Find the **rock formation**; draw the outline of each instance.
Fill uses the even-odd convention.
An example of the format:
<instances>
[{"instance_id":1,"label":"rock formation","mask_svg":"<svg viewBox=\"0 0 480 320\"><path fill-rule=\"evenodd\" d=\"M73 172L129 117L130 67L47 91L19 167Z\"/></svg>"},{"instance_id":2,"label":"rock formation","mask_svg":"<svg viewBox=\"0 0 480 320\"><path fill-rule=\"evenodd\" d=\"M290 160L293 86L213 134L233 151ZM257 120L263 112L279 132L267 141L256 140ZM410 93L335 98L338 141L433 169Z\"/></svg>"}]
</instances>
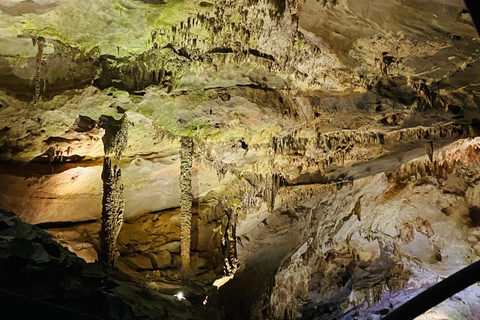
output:
<instances>
[{"instance_id":1,"label":"rock formation","mask_svg":"<svg viewBox=\"0 0 480 320\"><path fill-rule=\"evenodd\" d=\"M38 228L23 223L12 213L0 209L0 245L2 249L0 265L2 285L1 295L3 300L2 314L8 318L26 318L48 316L55 318L66 317L72 319L122 319L126 317L140 319L154 319L160 316L172 319L221 319L222 314L213 308L205 307L200 308L176 302L170 295L172 288L157 286L156 290L146 290L141 286L125 279L119 280L105 272L100 263L87 263L70 252L51 239L49 234ZM203 292L188 292L201 298ZM35 305L35 309L26 307Z\"/></svg>"},{"instance_id":2,"label":"rock formation","mask_svg":"<svg viewBox=\"0 0 480 320\"><path fill-rule=\"evenodd\" d=\"M124 195L124 186L121 182L121 170L119 167L123 150L126 148L128 137L128 122L125 115L117 122L113 121L105 123L105 134L103 138L104 150L105 154L104 158L102 175L103 187L102 212L100 236L100 249L99 260L110 267L114 266L117 253L116 242L123 223L123 216L125 204Z\"/></svg>"},{"instance_id":3,"label":"rock formation","mask_svg":"<svg viewBox=\"0 0 480 320\"><path fill-rule=\"evenodd\" d=\"M124 301L99 316L118 318L123 307L133 319L176 318L281 319L379 319L422 290L480 258L480 186L480 112L479 61L480 38L463 0L402 1L386 0L204 0L200 1L108 0L80 2L72 0L11 0L0 3L0 180L0 208L13 212L23 223L10 215L0 221L0 243L21 258L2 257L0 273L32 285L20 293L11 282L0 289L78 309L91 300L72 299L63 304L56 289L36 280L51 272L66 272L59 288L76 297L91 280L75 271L104 266L113 287L120 281L131 289L110 290L105 298ZM423 315L420 319L477 319L479 290L474 285ZM26 230L26 222L46 230L54 240L89 263L45 256L38 237L11 231L14 224ZM25 274L15 269L19 259L33 260L34 268L22 263Z\"/></svg>"},{"instance_id":4,"label":"rock formation","mask_svg":"<svg viewBox=\"0 0 480 320\"><path fill-rule=\"evenodd\" d=\"M193 140L189 137L182 137L181 142L180 156L181 160L180 181L181 196L180 200L181 220L181 233L180 237L182 265L182 269L186 271L190 268L191 233L192 207L193 198L192 193L192 171L193 149Z\"/></svg>"}]
</instances>

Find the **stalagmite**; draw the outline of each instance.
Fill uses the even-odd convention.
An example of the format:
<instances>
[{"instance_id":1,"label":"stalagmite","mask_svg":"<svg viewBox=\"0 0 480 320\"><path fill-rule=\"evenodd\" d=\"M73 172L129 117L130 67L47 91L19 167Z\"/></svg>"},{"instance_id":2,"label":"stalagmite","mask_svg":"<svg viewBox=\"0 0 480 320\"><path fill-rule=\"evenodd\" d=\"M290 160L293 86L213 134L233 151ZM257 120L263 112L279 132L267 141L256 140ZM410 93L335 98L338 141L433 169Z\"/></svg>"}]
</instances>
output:
<instances>
[{"instance_id":1,"label":"stalagmite","mask_svg":"<svg viewBox=\"0 0 480 320\"><path fill-rule=\"evenodd\" d=\"M182 271L188 271L190 264L191 231L192 207L192 202L193 198L192 191L192 169L193 147L193 141L191 137L181 137L181 147L180 151L181 163L180 184L181 194L180 204L181 208L181 253Z\"/></svg>"},{"instance_id":2,"label":"stalagmite","mask_svg":"<svg viewBox=\"0 0 480 320\"><path fill-rule=\"evenodd\" d=\"M222 249L224 257L224 276L221 278L216 280L212 285L219 288L233 278L239 267L237 256L236 226L237 222L238 212L234 209L228 212L228 220L224 237L222 239Z\"/></svg>"},{"instance_id":3,"label":"stalagmite","mask_svg":"<svg viewBox=\"0 0 480 320\"><path fill-rule=\"evenodd\" d=\"M225 259L225 263L224 270L225 276L229 277L234 275L238 268L237 254L236 243L236 226L237 216L238 216L237 212L232 212L230 213L224 240L225 244L223 247Z\"/></svg>"},{"instance_id":4,"label":"stalagmite","mask_svg":"<svg viewBox=\"0 0 480 320\"><path fill-rule=\"evenodd\" d=\"M434 7L427 1L385 1L375 6L368 0L303 0L95 1L0 1L0 20L5 26L0 36L0 178L4 186L0 191L0 288L33 294L27 301L42 294L50 301L108 318L144 319L157 317L187 319L380 319L398 304L453 271L480 258L480 85L476 80L480 74L480 39L463 2L437 0ZM427 317L480 319L480 287L474 287L431 312ZM10 233L11 219L2 219L2 209L12 210L19 218L48 232L59 244L43 243L44 237L19 229L18 239ZM61 245L85 260L75 263ZM90 286L98 278L99 287Z\"/></svg>"},{"instance_id":5,"label":"stalagmite","mask_svg":"<svg viewBox=\"0 0 480 320\"><path fill-rule=\"evenodd\" d=\"M128 134L128 122L125 114L120 121L113 120L105 124L105 134L103 138L104 149L105 155L102 174L103 186L102 212L100 238L100 249L99 260L106 265L110 267L114 267L117 254L116 243L117 238L123 223L124 203L124 187L121 181L121 168L120 170L121 155L127 144Z\"/></svg>"}]
</instances>

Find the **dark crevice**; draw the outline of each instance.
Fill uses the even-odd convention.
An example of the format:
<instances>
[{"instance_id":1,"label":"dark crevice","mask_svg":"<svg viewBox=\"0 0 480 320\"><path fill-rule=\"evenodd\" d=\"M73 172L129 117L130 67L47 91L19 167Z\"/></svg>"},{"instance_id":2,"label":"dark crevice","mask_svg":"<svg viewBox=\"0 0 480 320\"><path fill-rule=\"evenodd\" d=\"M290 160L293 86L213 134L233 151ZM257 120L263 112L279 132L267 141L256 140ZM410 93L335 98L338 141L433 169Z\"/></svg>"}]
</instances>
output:
<instances>
[{"instance_id":1,"label":"dark crevice","mask_svg":"<svg viewBox=\"0 0 480 320\"><path fill-rule=\"evenodd\" d=\"M261 52L255 49L248 49L248 50L243 52L259 57L273 61L275 61L275 59L272 55L264 53Z\"/></svg>"},{"instance_id":2,"label":"dark crevice","mask_svg":"<svg viewBox=\"0 0 480 320\"><path fill-rule=\"evenodd\" d=\"M95 219L89 219L91 220L73 221L63 221L51 222L47 222L36 224L34 225L42 229L53 229L68 228L86 224L96 223L99 221Z\"/></svg>"},{"instance_id":3,"label":"dark crevice","mask_svg":"<svg viewBox=\"0 0 480 320\"><path fill-rule=\"evenodd\" d=\"M165 4L167 3L163 0L135 0L138 1L148 4L159 5Z\"/></svg>"},{"instance_id":4,"label":"dark crevice","mask_svg":"<svg viewBox=\"0 0 480 320\"><path fill-rule=\"evenodd\" d=\"M69 143L77 141L81 141L80 140L79 138L70 139L62 137L54 136L52 136L43 141L47 144L58 143Z\"/></svg>"},{"instance_id":5,"label":"dark crevice","mask_svg":"<svg viewBox=\"0 0 480 320\"><path fill-rule=\"evenodd\" d=\"M233 49L229 47L217 47L219 48L214 48L207 52L208 53L233 53Z\"/></svg>"},{"instance_id":6,"label":"dark crevice","mask_svg":"<svg viewBox=\"0 0 480 320\"><path fill-rule=\"evenodd\" d=\"M26 177L24 178L35 176L48 175L52 174L52 170L56 174L66 171L73 168L82 167L88 167L100 165L103 161L103 157L94 159L75 162L71 162L55 163L53 161L51 167L48 163L48 159L43 159L43 161L37 162L4 161L0 161L0 174L8 174L13 176L22 177Z\"/></svg>"},{"instance_id":7,"label":"dark crevice","mask_svg":"<svg viewBox=\"0 0 480 320\"><path fill-rule=\"evenodd\" d=\"M243 54L250 54L255 56L273 61L275 61L275 59L272 55L261 52L259 50L253 49L243 50ZM230 47L216 47L218 48L214 48L207 52L208 53L235 53L235 51Z\"/></svg>"},{"instance_id":8,"label":"dark crevice","mask_svg":"<svg viewBox=\"0 0 480 320\"><path fill-rule=\"evenodd\" d=\"M277 12L275 12L279 15L283 15L284 11L285 13L286 5L286 0L271 0L276 8Z\"/></svg>"}]
</instances>

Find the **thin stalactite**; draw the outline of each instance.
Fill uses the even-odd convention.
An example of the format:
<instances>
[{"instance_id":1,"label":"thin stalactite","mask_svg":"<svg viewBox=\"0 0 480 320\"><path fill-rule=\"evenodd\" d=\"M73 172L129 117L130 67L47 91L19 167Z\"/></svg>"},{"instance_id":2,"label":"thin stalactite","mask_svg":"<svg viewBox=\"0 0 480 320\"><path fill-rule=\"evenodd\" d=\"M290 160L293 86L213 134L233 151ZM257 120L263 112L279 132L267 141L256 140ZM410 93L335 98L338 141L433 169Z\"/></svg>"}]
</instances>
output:
<instances>
[{"instance_id":1,"label":"thin stalactite","mask_svg":"<svg viewBox=\"0 0 480 320\"><path fill-rule=\"evenodd\" d=\"M35 68L36 66L34 82L35 90L33 101L35 104L40 99L42 88L42 71L43 63L42 61L43 57L43 53L45 45L45 38L41 37L40 37L33 39L34 43L34 46L36 43L38 47L38 51L36 57L36 61Z\"/></svg>"}]
</instances>

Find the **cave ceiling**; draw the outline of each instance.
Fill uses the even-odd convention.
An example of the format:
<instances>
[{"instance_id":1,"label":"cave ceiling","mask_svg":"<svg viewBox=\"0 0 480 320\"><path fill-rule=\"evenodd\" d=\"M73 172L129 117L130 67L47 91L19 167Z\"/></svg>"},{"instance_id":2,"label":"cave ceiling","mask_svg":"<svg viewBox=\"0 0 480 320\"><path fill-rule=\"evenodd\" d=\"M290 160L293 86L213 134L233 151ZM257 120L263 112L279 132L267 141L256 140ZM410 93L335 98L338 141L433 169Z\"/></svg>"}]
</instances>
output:
<instances>
[{"instance_id":1,"label":"cave ceiling","mask_svg":"<svg viewBox=\"0 0 480 320\"><path fill-rule=\"evenodd\" d=\"M425 154L423 144L430 139L438 146L476 134L478 83L472 80L479 74L479 37L463 1L359 1L355 0L257 1L96 1L50 0L6 1L0 2L0 159L6 163L23 164L10 179L35 173L45 173L44 163L56 165L59 173L75 170L89 172L79 185L63 194L79 193L87 197L98 193L95 171L103 154L101 139L103 134L102 123L126 114L133 125L129 133L129 145L124 154L144 175L132 172L132 189L137 190L156 184L152 175L168 184L178 185L174 169L165 169L178 162L178 136L191 136L197 139L197 153L200 157L198 195L220 186L210 168L220 176L242 172L279 173L290 183L321 181L343 178L362 174L350 169L356 164L390 156L394 158L417 149ZM127 205L127 214L173 207L178 203L178 192L169 189L167 196L146 207L133 199L131 208ZM56 197L57 188L79 173L52 177L43 197ZM20 212L26 212L26 198L4 193L3 204L23 203ZM396 161L383 161L373 172L381 172L399 165ZM30 221L44 222L40 214ZM94 216L93 210L78 219ZM70 219L67 214L52 219Z\"/></svg>"}]
</instances>

